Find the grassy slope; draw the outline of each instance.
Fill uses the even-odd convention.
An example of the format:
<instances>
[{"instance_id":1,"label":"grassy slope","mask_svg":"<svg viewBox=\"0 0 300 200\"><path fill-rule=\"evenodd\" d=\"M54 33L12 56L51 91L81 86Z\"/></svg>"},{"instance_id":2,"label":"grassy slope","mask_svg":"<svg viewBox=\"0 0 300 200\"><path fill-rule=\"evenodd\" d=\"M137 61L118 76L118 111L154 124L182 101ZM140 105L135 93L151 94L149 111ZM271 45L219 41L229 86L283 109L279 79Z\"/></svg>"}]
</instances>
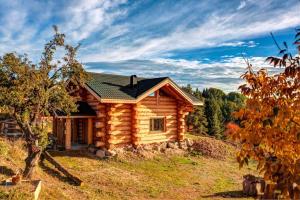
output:
<instances>
[{"instance_id":1,"label":"grassy slope","mask_svg":"<svg viewBox=\"0 0 300 200\"><path fill-rule=\"evenodd\" d=\"M218 199L223 197L219 193L227 193L231 191L241 191L242 176L247 173L253 172L253 169L245 168L239 170L234 158L230 157L224 161L208 158L201 156L158 155L152 159L145 159L130 155L121 158L108 160L99 160L92 155L82 152L59 152L52 155L72 172L77 175L84 181L84 185L80 187L72 185L46 161L38 170L38 175L43 181L41 199L143 199L209 199L214 198ZM0 173L0 180L7 176ZM4 165L8 165L7 161Z\"/></svg>"}]
</instances>

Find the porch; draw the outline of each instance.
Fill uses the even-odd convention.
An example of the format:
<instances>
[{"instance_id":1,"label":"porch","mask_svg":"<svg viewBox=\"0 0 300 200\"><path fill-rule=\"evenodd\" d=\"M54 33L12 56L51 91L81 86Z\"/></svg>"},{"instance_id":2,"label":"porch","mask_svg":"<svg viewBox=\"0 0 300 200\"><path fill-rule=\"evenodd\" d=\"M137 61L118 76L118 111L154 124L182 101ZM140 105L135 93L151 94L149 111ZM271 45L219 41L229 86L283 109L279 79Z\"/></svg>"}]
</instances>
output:
<instances>
[{"instance_id":1,"label":"porch","mask_svg":"<svg viewBox=\"0 0 300 200\"><path fill-rule=\"evenodd\" d=\"M86 147L90 144L93 144L93 120L96 116L95 112L87 103L83 102L78 102L78 112L72 113L68 116L57 112L53 119L53 135L57 140L57 145L61 146L65 148L65 150L69 150L73 149L74 150Z\"/></svg>"}]
</instances>

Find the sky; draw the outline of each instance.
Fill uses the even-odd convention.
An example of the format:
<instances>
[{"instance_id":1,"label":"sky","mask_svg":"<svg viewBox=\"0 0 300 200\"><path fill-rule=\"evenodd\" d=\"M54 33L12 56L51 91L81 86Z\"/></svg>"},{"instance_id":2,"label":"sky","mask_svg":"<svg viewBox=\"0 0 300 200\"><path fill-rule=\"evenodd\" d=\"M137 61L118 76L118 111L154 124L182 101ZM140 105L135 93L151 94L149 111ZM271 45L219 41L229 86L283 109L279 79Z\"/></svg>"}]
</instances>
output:
<instances>
[{"instance_id":1,"label":"sky","mask_svg":"<svg viewBox=\"0 0 300 200\"><path fill-rule=\"evenodd\" d=\"M267 56L278 56L278 50L269 33L272 32L280 45L285 41L292 47L295 32L295 28L300 28L300 0L145 0L141 1L113 0L62 0L58 1L36 0L0 0L0 56L7 52L26 53L33 62L38 62L44 45L53 35L52 25L57 25L60 31L66 34L66 41L73 45L81 44L78 54L78 60L83 63L87 71L99 72L150 77L169 76L180 85L190 84L194 87L202 89L212 87L219 88L227 92L238 90L238 86L243 82L240 78L246 67L245 58L257 68L265 67L272 72L277 70L264 61Z\"/></svg>"}]
</instances>

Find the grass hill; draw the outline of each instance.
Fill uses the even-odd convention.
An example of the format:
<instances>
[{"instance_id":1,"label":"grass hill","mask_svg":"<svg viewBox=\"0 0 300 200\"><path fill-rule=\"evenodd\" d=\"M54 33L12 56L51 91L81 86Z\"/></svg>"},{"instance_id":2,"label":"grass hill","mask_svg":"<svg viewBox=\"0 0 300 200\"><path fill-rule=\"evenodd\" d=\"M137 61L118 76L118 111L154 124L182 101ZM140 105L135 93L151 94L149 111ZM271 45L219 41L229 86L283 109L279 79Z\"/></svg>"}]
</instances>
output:
<instances>
[{"instance_id":1,"label":"grass hill","mask_svg":"<svg viewBox=\"0 0 300 200\"><path fill-rule=\"evenodd\" d=\"M81 178L84 182L83 186L75 186L49 163L45 161L38 167L36 177L43 181L40 199L131 199L218 199L227 198L244 199L241 193L242 185L242 176L249 173L254 173L253 166L239 170L238 165L234 158L234 148L228 144L208 138L195 137L192 139L201 140L208 140L208 145L204 145L204 148L221 145L228 153L223 159L213 158L208 151L184 154L185 155L173 153L168 154L160 153L150 158L145 158L132 153L126 153L116 158L104 160L99 160L95 156L84 151L80 151L58 152L52 153L53 157L67 168L71 172ZM23 160L25 156L21 140L14 143L0 140L0 180L10 177L18 168L23 167ZM13 199L28 199L28 191L22 188L22 184L13 189L9 190L0 186L0 198Z\"/></svg>"}]
</instances>

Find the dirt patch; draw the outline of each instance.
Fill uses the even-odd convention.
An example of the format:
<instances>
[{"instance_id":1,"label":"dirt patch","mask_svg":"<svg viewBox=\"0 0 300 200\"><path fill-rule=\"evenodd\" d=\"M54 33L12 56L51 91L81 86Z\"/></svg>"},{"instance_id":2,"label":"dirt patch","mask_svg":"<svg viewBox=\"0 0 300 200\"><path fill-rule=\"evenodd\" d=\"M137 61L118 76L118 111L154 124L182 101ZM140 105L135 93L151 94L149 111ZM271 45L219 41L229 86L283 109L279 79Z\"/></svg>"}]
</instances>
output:
<instances>
[{"instance_id":1,"label":"dirt patch","mask_svg":"<svg viewBox=\"0 0 300 200\"><path fill-rule=\"evenodd\" d=\"M206 156L217 159L224 160L229 156L232 156L234 151L234 149L235 147L229 144L219 140L213 138L205 137L200 137L196 140L194 140L191 150L191 154L199 154L205 156Z\"/></svg>"}]
</instances>

